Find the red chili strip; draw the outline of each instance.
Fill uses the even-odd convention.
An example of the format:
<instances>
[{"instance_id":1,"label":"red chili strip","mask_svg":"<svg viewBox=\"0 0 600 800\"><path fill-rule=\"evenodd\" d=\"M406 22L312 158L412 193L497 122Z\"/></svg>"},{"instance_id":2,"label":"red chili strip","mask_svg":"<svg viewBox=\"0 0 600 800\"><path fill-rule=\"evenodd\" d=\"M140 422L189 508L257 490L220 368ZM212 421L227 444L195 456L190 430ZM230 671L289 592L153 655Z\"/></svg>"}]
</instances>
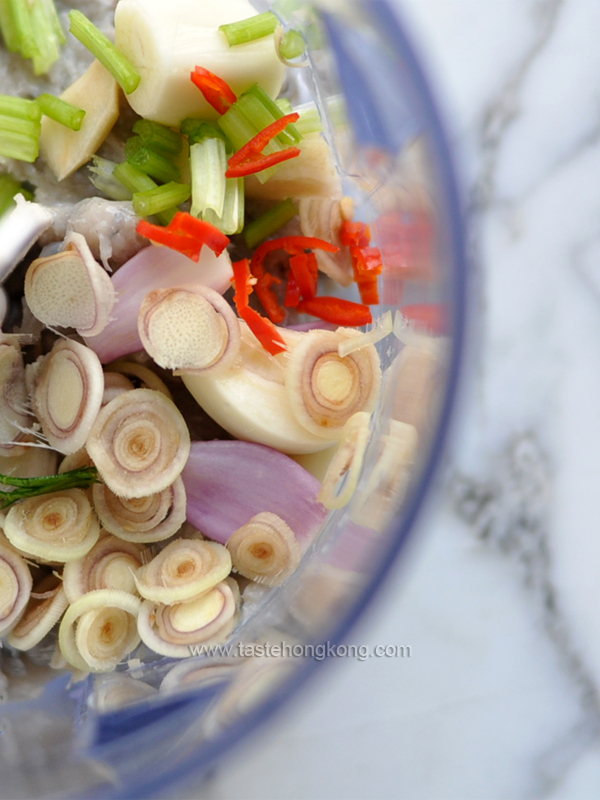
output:
<instances>
[{"instance_id":1,"label":"red chili strip","mask_svg":"<svg viewBox=\"0 0 600 800\"><path fill-rule=\"evenodd\" d=\"M202 245L207 245L218 257L230 243L230 239L215 226L210 223L201 220L186 212L177 212L167 227L167 230L189 236L196 240Z\"/></svg>"},{"instance_id":2,"label":"red chili strip","mask_svg":"<svg viewBox=\"0 0 600 800\"><path fill-rule=\"evenodd\" d=\"M340 233L341 241L344 246L354 246L362 248L366 247L370 244L371 238L370 230L369 226L362 222L344 221L341 227Z\"/></svg>"},{"instance_id":3,"label":"red chili strip","mask_svg":"<svg viewBox=\"0 0 600 800\"><path fill-rule=\"evenodd\" d=\"M298 308L300 312L309 314L323 320L337 325L354 327L372 323L373 319L371 312L368 306L339 298L327 296L323 296L299 302Z\"/></svg>"},{"instance_id":4,"label":"red chili strip","mask_svg":"<svg viewBox=\"0 0 600 800\"><path fill-rule=\"evenodd\" d=\"M248 299L253 290L251 280L250 263L248 259L243 259L232 264L234 274L233 279L235 288L234 301L240 317L247 323L250 329L266 350L273 355L285 351L287 347L280 333L271 321L262 316L248 305Z\"/></svg>"},{"instance_id":5,"label":"red chili strip","mask_svg":"<svg viewBox=\"0 0 600 800\"><path fill-rule=\"evenodd\" d=\"M253 284L250 269L250 264L249 259L243 259L232 263L233 275L233 281L235 289L234 302L239 313L244 308L248 307L248 302L249 296L253 291Z\"/></svg>"},{"instance_id":6,"label":"red chili strip","mask_svg":"<svg viewBox=\"0 0 600 800\"><path fill-rule=\"evenodd\" d=\"M276 295L272 288L273 284L279 284L281 281L270 273L265 271L262 267L252 272L257 281L255 288L258 296L265 310L271 321L277 324L281 323L286 317L286 312L279 303Z\"/></svg>"},{"instance_id":7,"label":"red chili strip","mask_svg":"<svg viewBox=\"0 0 600 800\"><path fill-rule=\"evenodd\" d=\"M284 304L285 307L290 308L296 308L301 300L300 288L292 272L290 272L288 279L286 294Z\"/></svg>"},{"instance_id":8,"label":"red chili strip","mask_svg":"<svg viewBox=\"0 0 600 800\"><path fill-rule=\"evenodd\" d=\"M226 178L241 177L256 173L287 160L299 156L301 151L296 147L292 147L267 155L263 153L264 148L291 123L298 121L300 115L295 112L279 118L266 127L229 158Z\"/></svg>"},{"instance_id":9,"label":"red chili strip","mask_svg":"<svg viewBox=\"0 0 600 800\"><path fill-rule=\"evenodd\" d=\"M315 297L317 292L318 276L314 270L310 256L312 256L316 264L316 257L312 254L299 253L290 258L290 268L299 288L300 293L302 300L309 300Z\"/></svg>"},{"instance_id":10,"label":"red chili strip","mask_svg":"<svg viewBox=\"0 0 600 800\"><path fill-rule=\"evenodd\" d=\"M223 114L236 102L237 98L230 86L222 79L211 72L197 65L191 75L191 80L201 91L205 99L219 114Z\"/></svg>"},{"instance_id":11,"label":"red chili strip","mask_svg":"<svg viewBox=\"0 0 600 800\"><path fill-rule=\"evenodd\" d=\"M145 220L140 220L136 228L137 233L155 243L166 246L185 255L198 263L202 245L196 238L169 230L163 227L150 223Z\"/></svg>"}]
</instances>

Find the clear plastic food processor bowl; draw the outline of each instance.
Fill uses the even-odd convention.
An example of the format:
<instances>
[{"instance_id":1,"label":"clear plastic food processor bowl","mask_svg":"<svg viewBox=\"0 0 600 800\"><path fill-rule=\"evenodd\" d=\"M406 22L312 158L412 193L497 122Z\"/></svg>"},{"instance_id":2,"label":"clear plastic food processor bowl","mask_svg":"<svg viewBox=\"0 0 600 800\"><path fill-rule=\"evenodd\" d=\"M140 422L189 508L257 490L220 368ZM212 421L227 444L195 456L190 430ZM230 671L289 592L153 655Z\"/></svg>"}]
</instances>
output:
<instances>
[{"instance_id":1,"label":"clear plastic food processor bowl","mask_svg":"<svg viewBox=\"0 0 600 800\"><path fill-rule=\"evenodd\" d=\"M403 548L432 486L454 415L464 339L466 283L461 216L448 147L429 88L411 46L391 4L375 0L360 2L320 2L320 10L295 3L276 4L275 9L305 36L311 69L291 69L290 90L294 105L313 101L328 113L324 133L334 148L346 193L354 199L358 219L370 223L374 245L381 249L385 266L380 285L381 305L374 309L378 318L391 310L395 331L377 344L385 374L381 402L371 422L372 433L352 499L346 506L330 513L325 526L292 578L275 591L247 593L242 623L233 636L229 653L183 659L135 658L111 675L89 676L74 683L69 673L48 669L43 653L35 659L3 653L1 668L9 684L8 701L0 705L0 798L141 798L179 794L183 782L189 786L300 689L320 663L318 644L342 640L379 587L384 575ZM281 645L283 656L261 655L259 648L236 647L254 643ZM358 300L351 288L343 295Z\"/></svg>"}]
</instances>

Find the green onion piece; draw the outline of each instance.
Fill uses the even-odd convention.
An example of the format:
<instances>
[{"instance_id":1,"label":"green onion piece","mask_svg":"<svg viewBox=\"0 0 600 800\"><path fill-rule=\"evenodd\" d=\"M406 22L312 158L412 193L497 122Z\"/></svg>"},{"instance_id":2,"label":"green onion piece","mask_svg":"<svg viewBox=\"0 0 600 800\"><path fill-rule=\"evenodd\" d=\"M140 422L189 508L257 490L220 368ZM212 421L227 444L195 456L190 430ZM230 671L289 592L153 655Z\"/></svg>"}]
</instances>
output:
<instances>
[{"instance_id":1,"label":"green onion piece","mask_svg":"<svg viewBox=\"0 0 600 800\"><path fill-rule=\"evenodd\" d=\"M31 58L35 51L35 41L29 6L26 0L5 0L7 6L9 10L16 34L16 38L17 44L16 49L24 58Z\"/></svg>"},{"instance_id":2,"label":"green onion piece","mask_svg":"<svg viewBox=\"0 0 600 800\"><path fill-rule=\"evenodd\" d=\"M126 156L128 161L151 177L162 183L166 183L170 181L179 181L181 177L180 170L176 164L145 146L141 146L131 155Z\"/></svg>"},{"instance_id":3,"label":"green onion piece","mask_svg":"<svg viewBox=\"0 0 600 800\"><path fill-rule=\"evenodd\" d=\"M228 24L222 25L219 28L226 36L229 46L233 46L249 42L269 35L273 33L279 23L278 18L271 12L266 12L240 21Z\"/></svg>"},{"instance_id":4,"label":"green onion piece","mask_svg":"<svg viewBox=\"0 0 600 800\"><path fill-rule=\"evenodd\" d=\"M75 488L89 489L94 483L100 483L96 467L84 467L59 474L40 478L17 478L0 474L0 484L15 487L13 492L0 492L0 506L3 510L16 502L23 499Z\"/></svg>"},{"instance_id":5,"label":"green onion piece","mask_svg":"<svg viewBox=\"0 0 600 800\"><path fill-rule=\"evenodd\" d=\"M192 180L192 201L191 214L198 217L209 209L213 210L218 217L222 217L225 199L227 160L225 142L220 137L208 137L190 147L190 164Z\"/></svg>"},{"instance_id":6,"label":"green onion piece","mask_svg":"<svg viewBox=\"0 0 600 800\"><path fill-rule=\"evenodd\" d=\"M20 182L8 174L0 175L0 216L7 212L14 204L14 196L22 190Z\"/></svg>"},{"instance_id":7,"label":"green onion piece","mask_svg":"<svg viewBox=\"0 0 600 800\"><path fill-rule=\"evenodd\" d=\"M244 178L226 179L225 197L223 213L220 218L210 209L203 214L203 220L212 224L224 233L229 236L240 233L244 228L245 208Z\"/></svg>"},{"instance_id":8,"label":"green onion piece","mask_svg":"<svg viewBox=\"0 0 600 800\"><path fill-rule=\"evenodd\" d=\"M0 130L0 155L31 163L35 161L39 154L39 137L17 132Z\"/></svg>"},{"instance_id":9,"label":"green onion piece","mask_svg":"<svg viewBox=\"0 0 600 800\"><path fill-rule=\"evenodd\" d=\"M116 178L113 173L117 165L116 163L96 155L92 157L92 163L88 165L89 175L90 180L95 187L107 197L111 200L120 201L132 200L132 191L125 187L123 183Z\"/></svg>"},{"instance_id":10,"label":"green onion piece","mask_svg":"<svg viewBox=\"0 0 600 800\"><path fill-rule=\"evenodd\" d=\"M300 56L305 52L306 46L305 42L301 34L292 28L283 34L279 47L279 52L281 56L287 60L291 60Z\"/></svg>"},{"instance_id":11,"label":"green onion piece","mask_svg":"<svg viewBox=\"0 0 600 800\"><path fill-rule=\"evenodd\" d=\"M316 105L308 108L304 111L300 111L300 116L296 124L297 129L305 136L309 134L322 131L322 124L320 115Z\"/></svg>"},{"instance_id":12,"label":"green onion piece","mask_svg":"<svg viewBox=\"0 0 600 800\"><path fill-rule=\"evenodd\" d=\"M65 43L66 39L64 32L61 27L53 0L33 0L30 5L30 17L34 35L35 45L32 57L35 75L39 75L47 73L52 65L60 58L60 46Z\"/></svg>"},{"instance_id":13,"label":"green onion piece","mask_svg":"<svg viewBox=\"0 0 600 800\"><path fill-rule=\"evenodd\" d=\"M81 127L86 112L63 100L50 94L42 93L37 99L43 114L61 124L75 131L79 131Z\"/></svg>"},{"instance_id":14,"label":"green onion piece","mask_svg":"<svg viewBox=\"0 0 600 800\"><path fill-rule=\"evenodd\" d=\"M281 97L283 98L278 98L275 102L280 111L285 115L292 113L293 109L291 101L287 98Z\"/></svg>"},{"instance_id":15,"label":"green onion piece","mask_svg":"<svg viewBox=\"0 0 600 800\"><path fill-rule=\"evenodd\" d=\"M206 138L213 138L217 137L222 139L227 149L232 149L229 141L223 132L216 123L199 120L190 118L186 118L181 124L180 129L182 134L188 136L190 145L201 142Z\"/></svg>"},{"instance_id":16,"label":"green onion piece","mask_svg":"<svg viewBox=\"0 0 600 800\"><path fill-rule=\"evenodd\" d=\"M261 129L284 115L277 104L258 84L254 84L251 88L244 92L237 102L239 110L244 114L250 123ZM277 136L277 140L284 146L300 143L302 136L293 124L288 124L285 130ZM261 111L261 105L265 111Z\"/></svg>"},{"instance_id":17,"label":"green onion piece","mask_svg":"<svg viewBox=\"0 0 600 800\"><path fill-rule=\"evenodd\" d=\"M40 121L42 112L37 101L6 95L0 95L0 114L16 117L27 120Z\"/></svg>"},{"instance_id":18,"label":"green onion piece","mask_svg":"<svg viewBox=\"0 0 600 800\"><path fill-rule=\"evenodd\" d=\"M253 249L264 240L273 234L298 214L298 209L289 197L275 206L256 219L246 225L243 232L244 238L248 248Z\"/></svg>"},{"instance_id":19,"label":"green onion piece","mask_svg":"<svg viewBox=\"0 0 600 800\"><path fill-rule=\"evenodd\" d=\"M171 182L144 192L134 193L133 198L133 204L135 212L139 216L148 216L157 214L174 208L189 199L191 192L190 185Z\"/></svg>"},{"instance_id":20,"label":"green onion piece","mask_svg":"<svg viewBox=\"0 0 600 800\"><path fill-rule=\"evenodd\" d=\"M124 151L126 159L130 158L141 148L145 146L140 136L129 137L126 141Z\"/></svg>"},{"instance_id":21,"label":"green onion piece","mask_svg":"<svg viewBox=\"0 0 600 800\"><path fill-rule=\"evenodd\" d=\"M134 133L138 134L142 142L149 148L164 154L173 156L177 155L182 151L183 143L180 134L161 124L147 119L137 120L133 127Z\"/></svg>"},{"instance_id":22,"label":"green onion piece","mask_svg":"<svg viewBox=\"0 0 600 800\"><path fill-rule=\"evenodd\" d=\"M156 188L157 186L156 182L144 172L129 162L125 161L114 168L112 175L134 194L144 192ZM176 212L168 210L155 215L160 223L166 225L170 222Z\"/></svg>"},{"instance_id":23,"label":"green onion piece","mask_svg":"<svg viewBox=\"0 0 600 800\"><path fill-rule=\"evenodd\" d=\"M126 94L130 94L138 87L141 77L131 63L97 27L78 10L71 10L69 14L71 32L105 67L113 76Z\"/></svg>"},{"instance_id":24,"label":"green onion piece","mask_svg":"<svg viewBox=\"0 0 600 800\"><path fill-rule=\"evenodd\" d=\"M40 139L39 138L41 131L41 125L38 121L22 119L21 118L0 114L0 131L13 132Z\"/></svg>"}]
</instances>

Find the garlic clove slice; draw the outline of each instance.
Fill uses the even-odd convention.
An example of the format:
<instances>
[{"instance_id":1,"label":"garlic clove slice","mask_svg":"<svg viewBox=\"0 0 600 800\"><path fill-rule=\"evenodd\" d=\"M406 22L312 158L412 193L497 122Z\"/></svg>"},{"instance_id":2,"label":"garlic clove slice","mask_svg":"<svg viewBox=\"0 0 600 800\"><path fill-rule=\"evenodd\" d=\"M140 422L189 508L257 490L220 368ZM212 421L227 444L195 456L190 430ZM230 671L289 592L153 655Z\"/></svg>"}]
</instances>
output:
<instances>
[{"instance_id":1,"label":"garlic clove slice","mask_svg":"<svg viewBox=\"0 0 600 800\"><path fill-rule=\"evenodd\" d=\"M84 557L66 564L63 573L64 589L69 602L73 602L88 592L100 589L119 589L133 594L137 594L134 575L142 564L141 548L136 544L123 541L112 535L104 535Z\"/></svg>"},{"instance_id":2,"label":"garlic clove slice","mask_svg":"<svg viewBox=\"0 0 600 800\"><path fill-rule=\"evenodd\" d=\"M345 424L341 434L337 449L329 465L317 499L327 508L331 510L343 507L349 502L356 488L362 467L370 433L369 427L370 415L365 412L356 412Z\"/></svg>"},{"instance_id":3,"label":"garlic clove slice","mask_svg":"<svg viewBox=\"0 0 600 800\"><path fill-rule=\"evenodd\" d=\"M25 560L7 544L0 543L0 636L5 635L17 622L24 610L28 602L32 586L32 577Z\"/></svg>"},{"instance_id":4,"label":"garlic clove slice","mask_svg":"<svg viewBox=\"0 0 600 800\"><path fill-rule=\"evenodd\" d=\"M232 565L230 554L224 546L215 542L181 539L170 543L146 565L140 568L135 575L135 583L141 596L152 601L168 604L182 602L208 591L230 574Z\"/></svg>"},{"instance_id":5,"label":"garlic clove slice","mask_svg":"<svg viewBox=\"0 0 600 800\"><path fill-rule=\"evenodd\" d=\"M136 389L118 396L100 410L86 444L88 452L104 481L115 494L127 498L143 497L163 490L174 482L180 474L188 458L190 449L190 437L186 423L175 404L158 391L143 389Z\"/></svg>"},{"instance_id":6,"label":"garlic clove slice","mask_svg":"<svg viewBox=\"0 0 600 800\"><path fill-rule=\"evenodd\" d=\"M95 484L92 490L95 510L104 528L125 541L139 543L148 543L164 541L179 531L186 518L186 492L180 476L173 484L160 492L145 497L128 499L116 496L105 484Z\"/></svg>"},{"instance_id":7,"label":"garlic clove slice","mask_svg":"<svg viewBox=\"0 0 600 800\"><path fill-rule=\"evenodd\" d=\"M204 375L226 369L231 366L239 354L241 338L239 322L231 307L217 291L200 285L188 285L172 288L155 290L147 295L142 303L138 319L138 332L145 350L159 366L174 370L183 370Z\"/></svg>"},{"instance_id":8,"label":"garlic clove slice","mask_svg":"<svg viewBox=\"0 0 600 800\"><path fill-rule=\"evenodd\" d=\"M27 394L23 361L20 348L16 345L5 343L0 343L0 456L10 456L22 453L22 449L15 451L14 441L22 435L20 429L26 426L30 420L27 411Z\"/></svg>"},{"instance_id":9,"label":"garlic clove slice","mask_svg":"<svg viewBox=\"0 0 600 800\"><path fill-rule=\"evenodd\" d=\"M378 402L381 385L381 369L377 351L372 344L359 349L342 358L338 353L338 347L345 339L355 339L357 331L339 327L336 331L314 330L307 332L303 339L290 353L285 384L289 405L297 421L311 433L331 439L338 439L347 420L358 411L372 412Z\"/></svg>"},{"instance_id":10,"label":"garlic clove slice","mask_svg":"<svg viewBox=\"0 0 600 800\"><path fill-rule=\"evenodd\" d=\"M92 350L72 340L60 340L43 360L40 369L36 371L32 400L33 406L47 441L57 450L66 455L74 453L84 446L101 406L104 387L104 375L99 359Z\"/></svg>"},{"instance_id":11,"label":"garlic clove slice","mask_svg":"<svg viewBox=\"0 0 600 800\"><path fill-rule=\"evenodd\" d=\"M80 489L70 489L61 492L29 498L17 502L9 510L4 523L4 533L13 546L33 557L52 562L66 562L78 559L87 553L95 544L99 535L99 525L84 491Z\"/></svg>"},{"instance_id":12,"label":"garlic clove slice","mask_svg":"<svg viewBox=\"0 0 600 800\"><path fill-rule=\"evenodd\" d=\"M88 593L73 602L66 611L59 628L59 644L61 652L70 665L86 673L111 671L139 644L139 636L137 632L137 618L142 602L130 593L112 589L100 589Z\"/></svg>"},{"instance_id":13,"label":"garlic clove slice","mask_svg":"<svg viewBox=\"0 0 600 800\"><path fill-rule=\"evenodd\" d=\"M227 548L231 554L233 569L243 576L271 587L280 585L295 571L301 561L302 549L291 528L278 516L270 512L263 512L254 516L243 526L234 532L227 542Z\"/></svg>"},{"instance_id":14,"label":"garlic clove slice","mask_svg":"<svg viewBox=\"0 0 600 800\"><path fill-rule=\"evenodd\" d=\"M105 328L111 317L115 301L115 291L110 278L102 266L96 262L82 234L71 232L65 240L65 249L52 255L36 259L27 270L25 281L25 297L34 316L47 326L72 327L82 336L96 336Z\"/></svg>"},{"instance_id":15,"label":"garlic clove slice","mask_svg":"<svg viewBox=\"0 0 600 800\"><path fill-rule=\"evenodd\" d=\"M13 628L7 639L8 644L22 651L30 650L44 638L59 620L69 604L60 579L52 573L36 585L25 610L17 625Z\"/></svg>"}]
</instances>

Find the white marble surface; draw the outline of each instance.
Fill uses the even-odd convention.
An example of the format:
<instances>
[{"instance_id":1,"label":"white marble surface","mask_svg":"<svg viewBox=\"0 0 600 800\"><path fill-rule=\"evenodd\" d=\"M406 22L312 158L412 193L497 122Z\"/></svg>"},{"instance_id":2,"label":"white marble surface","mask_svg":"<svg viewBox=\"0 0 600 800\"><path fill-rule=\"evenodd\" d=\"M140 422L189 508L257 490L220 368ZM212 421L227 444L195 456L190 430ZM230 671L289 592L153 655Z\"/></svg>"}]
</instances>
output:
<instances>
[{"instance_id":1,"label":"white marble surface","mask_svg":"<svg viewBox=\"0 0 600 800\"><path fill-rule=\"evenodd\" d=\"M403 8L440 96L467 189L474 236L478 297L482 313L477 369L444 486L434 500L410 559L396 572L354 636L354 642L411 644L412 658L338 662L329 666L277 723L261 733L218 772L201 793L208 798L314 799L489 800L497 799L591 800L600 796L600 522L600 430L598 360L600 349L600 14L599 0L403 0Z\"/></svg>"}]
</instances>

